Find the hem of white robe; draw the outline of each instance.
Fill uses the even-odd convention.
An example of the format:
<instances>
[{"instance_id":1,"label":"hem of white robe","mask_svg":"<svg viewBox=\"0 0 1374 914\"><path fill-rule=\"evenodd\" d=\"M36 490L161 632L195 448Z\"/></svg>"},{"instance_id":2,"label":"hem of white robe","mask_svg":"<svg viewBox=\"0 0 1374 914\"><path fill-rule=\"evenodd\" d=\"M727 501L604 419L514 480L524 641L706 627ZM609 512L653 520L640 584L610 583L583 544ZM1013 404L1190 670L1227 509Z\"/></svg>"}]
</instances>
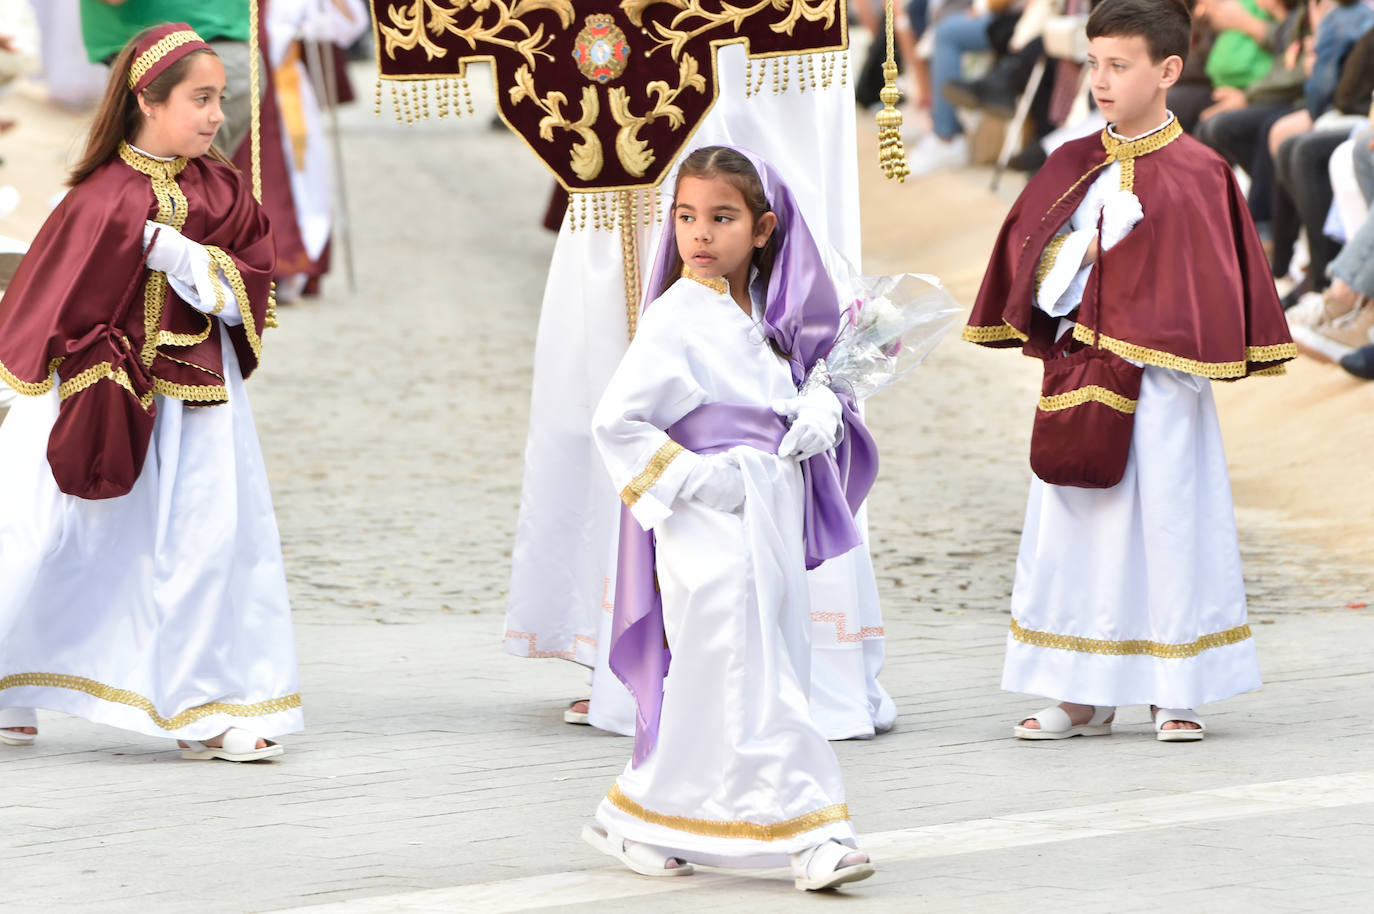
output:
<instances>
[{"instance_id":1,"label":"hem of white robe","mask_svg":"<svg viewBox=\"0 0 1374 914\"><path fill-rule=\"evenodd\" d=\"M73 715L88 721L154 737L188 740L203 740L212 738L234 726L262 737L271 738L304 730L303 710L297 707L250 716L242 716L226 711L217 711L175 729L166 729L160 726L142 709L107 700L78 691L54 687L24 686L7 689L0 694L0 706L33 708ZM272 695L231 702L225 704L249 706L288 697ZM203 704L215 703L219 699L207 698Z\"/></svg>"},{"instance_id":2,"label":"hem of white robe","mask_svg":"<svg viewBox=\"0 0 1374 914\"><path fill-rule=\"evenodd\" d=\"M508 630L503 639L503 647L506 654L527 659L557 659L569 661L590 668L595 668L597 657L597 644L595 640L586 636L576 636L571 648L566 646L566 640L559 642L553 640L551 636L544 636L537 632L513 632ZM550 642L560 646L549 647Z\"/></svg>"},{"instance_id":3,"label":"hem of white robe","mask_svg":"<svg viewBox=\"0 0 1374 914\"><path fill-rule=\"evenodd\" d=\"M715 866L739 868L757 868L786 865L790 855L833 839L853 848L858 846L852 822L848 819L833 821L790 837L773 840L715 837L646 822L622 810L604 798L598 806L595 818L599 824L627 839L650 845L666 853L692 862Z\"/></svg>"},{"instance_id":4,"label":"hem of white robe","mask_svg":"<svg viewBox=\"0 0 1374 914\"><path fill-rule=\"evenodd\" d=\"M1005 691L1044 696L1060 701L1103 706L1157 705L1162 707L1193 708L1260 688L1262 684L1254 637L1237 643L1208 649L1190 658L1159 658L1148 655L1108 655L1042 647L1021 642L1009 633L1001 687Z\"/></svg>"}]
</instances>

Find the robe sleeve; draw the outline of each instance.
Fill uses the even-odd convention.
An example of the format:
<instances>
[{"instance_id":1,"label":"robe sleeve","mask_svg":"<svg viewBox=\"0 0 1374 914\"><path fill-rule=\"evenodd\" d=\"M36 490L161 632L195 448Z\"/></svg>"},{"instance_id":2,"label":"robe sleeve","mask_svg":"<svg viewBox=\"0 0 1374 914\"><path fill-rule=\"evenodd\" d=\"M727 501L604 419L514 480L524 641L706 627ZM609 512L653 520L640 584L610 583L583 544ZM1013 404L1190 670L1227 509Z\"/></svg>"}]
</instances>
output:
<instances>
[{"instance_id":1,"label":"robe sleeve","mask_svg":"<svg viewBox=\"0 0 1374 914\"><path fill-rule=\"evenodd\" d=\"M169 274L167 278L174 291L188 304L201 312L218 317L225 325L240 326L243 322L236 296L225 273L203 245L195 244L191 249L191 259L195 283L190 285Z\"/></svg>"},{"instance_id":2,"label":"robe sleeve","mask_svg":"<svg viewBox=\"0 0 1374 914\"><path fill-rule=\"evenodd\" d=\"M672 513L672 505L689 474L702 458L672 441L664 430L707 400L706 392L694 377L689 353L671 303L659 301L644 313L633 341L611 379L593 416L593 438L622 501L642 528L649 531Z\"/></svg>"},{"instance_id":3,"label":"robe sleeve","mask_svg":"<svg viewBox=\"0 0 1374 914\"><path fill-rule=\"evenodd\" d=\"M238 325L226 320L244 377L248 377L260 362L262 350L261 333L266 327L274 325L273 276L276 261L273 234L266 214L253 198L247 180L235 173L229 179L234 183L232 204L228 216L202 242L209 257L234 295L242 322ZM197 273L197 286L201 284L200 275L209 276L205 270Z\"/></svg>"},{"instance_id":4,"label":"robe sleeve","mask_svg":"<svg viewBox=\"0 0 1374 914\"><path fill-rule=\"evenodd\" d=\"M1084 292L1091 266L1082 266L1083 259L1096 233L1091 229L1082 229L1054 237L1044 251L1037 272L1035 306L1052 317L1064 317L1079 305Z\"/></svg>"}]
</instances>

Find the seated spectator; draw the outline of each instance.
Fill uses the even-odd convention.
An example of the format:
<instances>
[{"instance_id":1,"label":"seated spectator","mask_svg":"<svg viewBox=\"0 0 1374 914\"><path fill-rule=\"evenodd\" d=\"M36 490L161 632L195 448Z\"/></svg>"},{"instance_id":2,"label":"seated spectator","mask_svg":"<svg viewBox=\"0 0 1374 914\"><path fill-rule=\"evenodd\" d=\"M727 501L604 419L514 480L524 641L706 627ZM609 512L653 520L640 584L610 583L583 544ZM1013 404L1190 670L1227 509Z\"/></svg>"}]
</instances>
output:
<instances>
[{"instance_id":1,"label":"seated spectator","mask_svg":"<svg viewBox=\"0 0 1374 914\"><path fill-rule=\"evenodd\" d=\"M1267 73L1244 89L1226 86L1213 90L1210 106L1202 110L1193 132L1196 137L1246 172L1250 179L1248 201L1252 216L1262 235L1268 236L1273 196L1273 159L1266 142L1270 127L1278 120L1301 106L1306 75L1300 58L1302 40L1305 33L1306 11L1300 0L1286 0L1292 6L1280 21L1266 25L1262 43L1274 52L1273 62ZM1213 22L1228 28L1251 28L1261 20L1251 16L1233 0L1213 5L1209 14Z\"/></svg>"}]
</instances>

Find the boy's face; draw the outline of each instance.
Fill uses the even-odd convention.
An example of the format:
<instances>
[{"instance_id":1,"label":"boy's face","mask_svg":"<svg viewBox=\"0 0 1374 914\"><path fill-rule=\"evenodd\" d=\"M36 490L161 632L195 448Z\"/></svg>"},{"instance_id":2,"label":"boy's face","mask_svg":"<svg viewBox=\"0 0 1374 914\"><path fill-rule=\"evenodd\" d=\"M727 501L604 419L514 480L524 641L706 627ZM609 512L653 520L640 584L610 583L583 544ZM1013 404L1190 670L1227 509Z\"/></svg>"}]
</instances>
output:
<instances>
[{"instance_id":1,"label":"boy's face","mask_svg":"<svg viewBox=\"0 0 1374 914\"><path fill-rule=\"evenodd\" d=\"M1140 36L1099 36L1091 40L1087 62L1091 72L1091 90L1098 106L1107 120L1117 125L1118 130L1129 135L1150 130L1163 120L1167 90L1177 81L1183 63L1179 57L1171 56L1158 63L1151 60L1146 40Z\"/></svg>"}]
</instances>

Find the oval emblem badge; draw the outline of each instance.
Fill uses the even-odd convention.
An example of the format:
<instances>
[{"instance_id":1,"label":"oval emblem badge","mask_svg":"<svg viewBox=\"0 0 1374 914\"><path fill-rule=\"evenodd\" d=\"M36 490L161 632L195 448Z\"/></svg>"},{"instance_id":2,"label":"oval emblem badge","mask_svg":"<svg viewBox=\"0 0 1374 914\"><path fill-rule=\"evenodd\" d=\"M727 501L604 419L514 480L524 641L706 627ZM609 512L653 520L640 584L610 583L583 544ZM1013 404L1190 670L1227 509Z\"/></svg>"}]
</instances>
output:
<instances>
[{"instance_id":1,"label":"oval emblem badge","mask_svg":"<svg viewBox=\"0 0 1374 914\"><path fill-rule=\"evenodd\" d=\"M625 70L629 60L630 50L625 34L615 23L614 18L608 14L597 14L586 17L584 28L575 38L573 56L581 73L588 79L604 84L619 77Z\"/></svg>"}]
</instances>

